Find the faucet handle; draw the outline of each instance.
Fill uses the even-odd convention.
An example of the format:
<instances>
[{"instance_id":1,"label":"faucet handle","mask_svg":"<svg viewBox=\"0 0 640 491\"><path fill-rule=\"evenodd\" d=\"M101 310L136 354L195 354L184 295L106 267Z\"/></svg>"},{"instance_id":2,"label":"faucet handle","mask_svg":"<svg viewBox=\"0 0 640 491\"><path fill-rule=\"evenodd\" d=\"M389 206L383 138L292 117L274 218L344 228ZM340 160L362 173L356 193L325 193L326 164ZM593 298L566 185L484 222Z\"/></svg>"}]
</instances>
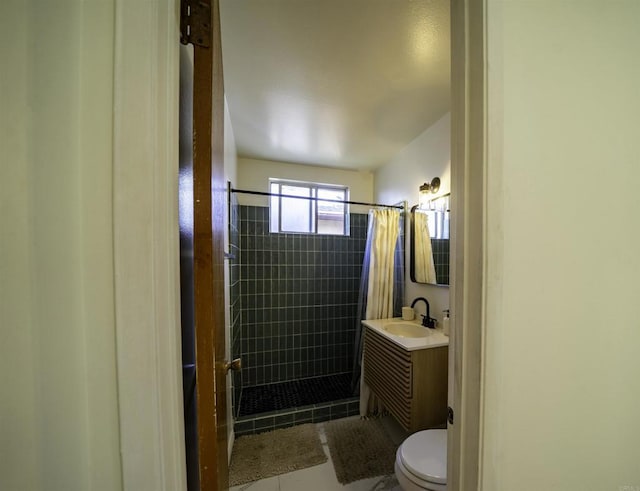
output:
<instances>
[{"instance_id":1,"label":"faucet handle","mask_svg":"<svg viewBox=\"0 0 640 491\"><path fill-rule=\"evenodd\" d=\"M433 329L436 327L435 323L436 319L432 318L429 316L422 314L421 313L422 319L422 326L425 327Z\"/></svg>"}]
</instances>

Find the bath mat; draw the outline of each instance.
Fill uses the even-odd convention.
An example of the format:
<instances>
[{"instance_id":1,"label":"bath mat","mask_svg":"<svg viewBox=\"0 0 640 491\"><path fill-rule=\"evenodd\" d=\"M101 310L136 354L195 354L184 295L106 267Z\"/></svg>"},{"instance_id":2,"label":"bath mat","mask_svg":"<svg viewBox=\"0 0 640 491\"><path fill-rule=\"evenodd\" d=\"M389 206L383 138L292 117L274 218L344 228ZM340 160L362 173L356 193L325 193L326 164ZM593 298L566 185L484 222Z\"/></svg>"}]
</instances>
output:
<instances>
[{"instance_id":1,"label":"bath mat","mask_svg":"<svg viewBox=\"0 0 640 491\"><path fill-rule=\"evenodd\" d=\"M354 419L337 420L326 423L326 434L330 452L337 478L340 483L345 484L362 479L393 474L394 470L395 455L397 447L388 436L379 420L375 419Z\"/></svg>"},{"instance_id":2,"label":"bath mat","mask_svg":"<svg viewBox=\"0 0 640 491\"><path fill-rule=\"evenodd\" d=\"M323 450L316 426L312 424L305 424L254 435L241 436L234 443L230 467L230 486L234 486L321 464L328 460Z\"/></svg>"}]
</instances>

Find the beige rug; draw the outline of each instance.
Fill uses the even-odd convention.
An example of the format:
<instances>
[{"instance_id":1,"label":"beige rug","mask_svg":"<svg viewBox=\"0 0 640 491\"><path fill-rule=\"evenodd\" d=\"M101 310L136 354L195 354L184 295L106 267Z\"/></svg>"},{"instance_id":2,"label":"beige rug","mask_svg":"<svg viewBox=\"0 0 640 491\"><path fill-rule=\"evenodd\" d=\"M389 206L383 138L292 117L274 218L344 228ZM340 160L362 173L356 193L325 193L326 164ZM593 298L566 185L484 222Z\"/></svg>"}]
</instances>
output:
<instances>
[{"instance_id":1,"label":"beige rug","mask_svg":"<svg viewBox=\"0 0 640 491\"><path fill-rule=\"evenodd\" d=\"M391 440L378 419L352 419L331 421L326 424L326 435L337 478L340 483L345 484L362 479L385 475L389 475L394 473L395 454L397 447Z\"/></svg>"},{"instance_id":2,"label":"beige rug","mask_svg":"<svg viewBox=\"0 0 640 491\"><path fill-rule=\"evenodd\" d=\"M305 424L292 427L259 434L239 437L235 442L233 448L230 469L230 485L234 486L301 469L321 464L327 461L315 424Z\"/></svg>"}]
</instances>

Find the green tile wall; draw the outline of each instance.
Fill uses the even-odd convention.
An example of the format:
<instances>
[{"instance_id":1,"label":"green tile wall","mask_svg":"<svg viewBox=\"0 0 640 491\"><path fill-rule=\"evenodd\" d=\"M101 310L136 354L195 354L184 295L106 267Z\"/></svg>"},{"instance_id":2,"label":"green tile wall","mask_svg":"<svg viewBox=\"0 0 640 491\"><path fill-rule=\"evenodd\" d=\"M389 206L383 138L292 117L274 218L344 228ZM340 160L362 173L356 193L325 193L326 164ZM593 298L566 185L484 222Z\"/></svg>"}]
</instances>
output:
<instances>
[{"instance_id":1,"label":"green tile wall","mask_svg":"<svg viewBox=\"0 0 640 491\"><path fill-rule=\"evenodd\" d=\"M359 284L366 238L367 214L350 214L350 236L309 235L301 234L270 234L269 229L269 211L268 207L237 206L238 236L239 242L237 259L232 267L232 319L239 313L239 327L232 324L233 334L232 348L234 357L243 357L242 385L249 386L351 371ZM237 302L238 288L233 286L239 283L239 306Z\"/></svg>"}]
</instances>

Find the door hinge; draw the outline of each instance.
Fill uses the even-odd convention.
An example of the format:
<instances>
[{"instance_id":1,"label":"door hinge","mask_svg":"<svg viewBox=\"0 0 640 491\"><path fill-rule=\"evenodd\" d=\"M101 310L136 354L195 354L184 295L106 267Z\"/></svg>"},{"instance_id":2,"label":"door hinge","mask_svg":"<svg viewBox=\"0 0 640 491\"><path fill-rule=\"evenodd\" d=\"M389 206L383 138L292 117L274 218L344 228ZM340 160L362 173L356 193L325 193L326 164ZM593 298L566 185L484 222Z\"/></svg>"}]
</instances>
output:
<instances>
[{"instance_id":1,"label":"door hinge","mask_svg":"<svg viewBox=\"0 0 640 491\"><path fill-rule=\"evenodd\" d=\"M199 0L181 0L181 13L180 18L181 38L180 40L183 45L191 44L203 47L209 47L211 42L211 7L209 3Z\"/></svg>"},{"instance_id":2,"label":"door hinge","mask_svg":"<svg viewBox=\"0 0 640 491\"><path fill-rule=\"evenodd\" d=\"M447 409L448 419L447 417L449 425L454 423L454 410L450 407L448 407Z\"/></svg>"}]
</instances>

